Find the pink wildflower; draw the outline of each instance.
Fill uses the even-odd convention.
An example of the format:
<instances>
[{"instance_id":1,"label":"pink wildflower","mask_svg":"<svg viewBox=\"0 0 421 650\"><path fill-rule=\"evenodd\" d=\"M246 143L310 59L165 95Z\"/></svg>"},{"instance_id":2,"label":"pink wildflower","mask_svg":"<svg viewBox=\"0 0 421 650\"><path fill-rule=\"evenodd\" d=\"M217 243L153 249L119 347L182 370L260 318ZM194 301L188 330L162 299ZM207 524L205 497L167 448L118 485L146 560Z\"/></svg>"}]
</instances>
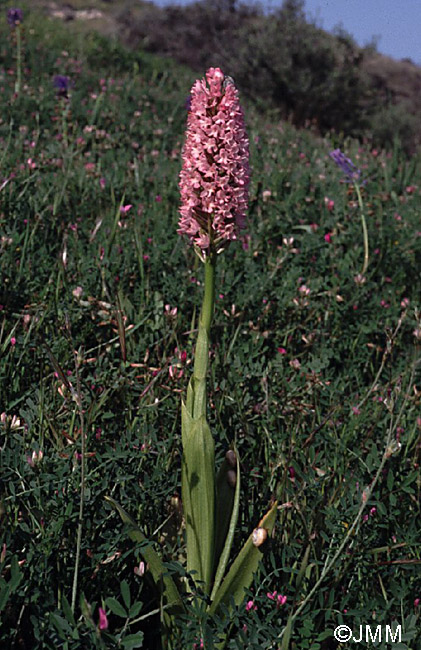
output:
<instances>
[{"instance_id":1,"label":"pink wildflower","mask_svg":"<svg viewBox=\"0 0 421 650\"><path fill-rule=\"evenodd\" d=\"M183 166L180 176L181 207L178 234L186 235L204 257L212 251L220 252L230 241L236 239L240 230L244 227L248 198L249 172L249 145L244 124L243 113L239 103L238 93L233 83L222 72L219 68L210 68L206 74L206 79L197 80L191 89L191 102L188 119L185 145L183 151Z\"/></svg>"},{"instance_id":2,"label":"pink wildflower","mask_svg":"<svg viewBox=\"0 0 421 650\"><path fill-rule=\"evenodd\" d=\"M329 198L330 197L325 196L324 198L324 202L326 207L328 210L328 211L332 211L334 208L335 203L334 200Z\"/></svg>"},{"instance_id":3,"label":"pink wildflower","mask_svg":"<svg viewBox=\"0 0 421 650\"><path fill-rule=\"evenodd\" d=\"M28 455L27 454L26 459L28 463L31 467L35 467L35 465L41 462L43 457L43 451L41 450L40 449L37 453L35 450L32 452L32 456Z\"/></svg>"},{"instance_id":4,"label":"pink wildflower","mask_svg":"<svg viewBox=\"0 0 421 650\"><path fill-rule=\"evenodd\" d=\"M285 604L287 600L287 596L282 595L277 593L277 591L273 591L275 592L268 592L267 595L268 598L276 602L276 606L279 607Z\"/></svg>"},{"instance_id":5,"label":"pink wildflower","mask_svg":"<svg viewBox=\"0 0 421 650\"><path fill-rule=\"evenodd\" d=\"M104 609L100 607L99 610L99 628L100 630L104 630L108 629L108 620Z\"/></svg>"},{"instance_id":6,"label":"pink wildflower","mask_svg":"<svg viewBox=\"0 0 421 650\"><path fill-rule=\"evenodd\" d=\"M255 605L253 600L250 600L246 603L245 608L247 612L248 612L252 610L256 610L257 608L257 606Z\"/></svg>"},{"instance_id":7,"label":"pink wildflower","mask_svg":"<svg viewBox=\"0 0 421 650\"><path fill-rule=\"evenodd\" d=\"M139 566L136 566L134 569L134 573L140 577L141 577L144 575L145 571L145 564L142 560L139 564Z\"/></svg>"}]
</instances>

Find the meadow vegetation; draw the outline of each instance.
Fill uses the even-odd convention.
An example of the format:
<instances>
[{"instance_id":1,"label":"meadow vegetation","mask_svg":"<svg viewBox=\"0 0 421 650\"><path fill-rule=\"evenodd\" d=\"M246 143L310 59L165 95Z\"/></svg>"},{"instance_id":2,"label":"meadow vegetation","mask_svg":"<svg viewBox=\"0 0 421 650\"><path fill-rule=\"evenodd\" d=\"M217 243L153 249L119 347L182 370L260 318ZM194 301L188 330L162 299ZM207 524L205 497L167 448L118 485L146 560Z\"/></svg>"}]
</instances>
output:
<instances>
[{"instance_id":1,"label":"meadow vegetation","mask_svg":"<svg viewBox=\"0 0 421 650\"><path fill-rule=\"evenodd\" d=\"M191 374L203 279L200 261L177 233L179 198L178 184L189 91L196 74L190 69L141 50L128 50L106 37L82 33L28 11L21 28L21 83L17 89L16 30L0 18L0 85L3 109L0 118L0 621L2 649L159 648L160 601L156 601L139 543L135 546L104 497L112 496L127 510L166 557L166 568L180 586L186 577L180 497L181 465L180 400ZM274 534L265 548L258 578L230 617L205 617L199 592L168 648L215 648L228 629L226 649L330 650L339 646L332 634L337 625L401 625L403 638L395 650L416 650L420 608L420 346L421 159L404 152L397 139L390 150L330 132L324 138L309 126L301 131L282 119L272 105L243 100L251 151L250 203L245 234L218 259L216 307L212 335L208 417L215 440L217 465L233 441L239 454L243 479L235 548L239 548L275 497L279 505ZM360 195L328 155L340 145L360 171ZM365 273L361 208L367 224L369 252ZM83 522L78 527L83 482ZM201 76L214 61L201 61Z\"/></svg>"},{"instance_id":2,"label":"meadow vegetation","mask_svg":"<svg viewBox=\"0 0 421 650\"><path fill-rule=\"evenodd\" d=\"M377 52L375 41L361 48L341 26L329 34L306 14L305 0L285 0L270 7L261 3L232 0L203 0L184 6L173 5L158 7L151 3L127 3L115 15L120 34L128 45L173 58L199 72L211 64L227 68L241 90L264 110L269 107L277 109L281 118L287 119L299 127L311 122L323 135L331 129L360 138L367 134L376 146L392 148L396 137L407 152L413 152L420 144L419 124L421 80L421 69L409 60L396 61Z\"/></svg>"}]
</instances>

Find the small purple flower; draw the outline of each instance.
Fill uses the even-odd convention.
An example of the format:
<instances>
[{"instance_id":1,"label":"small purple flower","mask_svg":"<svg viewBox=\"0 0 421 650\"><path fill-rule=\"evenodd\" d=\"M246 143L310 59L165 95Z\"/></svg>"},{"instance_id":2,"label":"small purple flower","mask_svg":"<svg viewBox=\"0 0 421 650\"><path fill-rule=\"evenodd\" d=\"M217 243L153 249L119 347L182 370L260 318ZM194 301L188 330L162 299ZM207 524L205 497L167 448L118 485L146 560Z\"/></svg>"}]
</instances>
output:
<instances>
[{"instance_id":1,"label":"small purple flower","mask_svg":"<svg viewBox=\"0 0 421 650\"><path fill-rule=\"evenodd\" d=\"M23 21L23 12L21 9L17 8L10 8L7 12L7 21L10 26L15 27L22 23Z\"/></svg>"},{"instance_id":2,"label":"small purple flower","mask_svg":"<svg viewBox=\"0 0 421 650\"><path fill-rule=\"evenodd\" d=\"M53 81L53 85L57 92L57 96L67 98L68 96L68 91L73 85L69 77L62 75L55 75Z\"/></svg>"},{"instance_id":3,"label":"small purple flower","mask_svg":"<svg viewBox=\"0 0 421 650\"><path fill-rule=\"evenodd\" d=\"M345 176L348 182L353 182L359 180L361 175L361 170L357 168L355 164L347 157L342 153L340 149L336 149L329 153L329 155L337 165L341 169Z\"/></svg>"}]
</instances>

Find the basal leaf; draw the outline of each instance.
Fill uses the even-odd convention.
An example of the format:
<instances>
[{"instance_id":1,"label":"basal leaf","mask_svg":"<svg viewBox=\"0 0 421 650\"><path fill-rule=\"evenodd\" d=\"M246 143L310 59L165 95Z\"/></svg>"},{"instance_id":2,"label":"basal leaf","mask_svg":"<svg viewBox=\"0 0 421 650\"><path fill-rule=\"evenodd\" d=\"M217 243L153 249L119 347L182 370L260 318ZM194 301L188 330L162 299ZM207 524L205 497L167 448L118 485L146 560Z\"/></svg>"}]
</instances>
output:
<instances>
[{"instance_id":1,"label":"basal leaf","mask_svg":"<svg viewBox=\"0 0 421 650\"><path fill-rule=\"evenodd\" d=\"M250 586L262 555L261 546L256 546L253 542L253 534L251 534L247 540L231 566L226 576L214 597L209 609L211 615L215 613L221 603L229 605L231 596L237 606L241 603L244 597L244 591ZM277 508L277 502L275 502L271 508L260 521L257 528L266 530L268 536L271 534L275 523Z\"/></svg>"},{"instance_id":2,"label":"basal leaf","mask_svg":"<svg viewBox=\"0 0 421 650\"><path fill-rule=\"evenodd\" d=\"M215 504L214 483L214 442L207 423L204 416L197 419L192 418L183 403L182 408L182 440L183 450L182 473L182 498L186 530L187 554L187 570L194 573L194 581L201 582L204 590L209 591L212 577L214 553L214 508Z\"/></svg>"}]
</instances>

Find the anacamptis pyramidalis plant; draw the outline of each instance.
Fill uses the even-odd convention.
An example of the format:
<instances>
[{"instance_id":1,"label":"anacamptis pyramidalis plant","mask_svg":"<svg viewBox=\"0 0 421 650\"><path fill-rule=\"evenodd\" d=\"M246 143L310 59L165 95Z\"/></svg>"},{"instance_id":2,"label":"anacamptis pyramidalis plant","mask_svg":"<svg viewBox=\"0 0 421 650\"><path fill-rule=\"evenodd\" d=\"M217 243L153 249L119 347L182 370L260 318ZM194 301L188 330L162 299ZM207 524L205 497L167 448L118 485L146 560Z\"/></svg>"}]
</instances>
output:
<instances>
[{"instance_id":1,"label":"anacamptis pyramidalis plant","mask_svg":"<svg viewBox=\"0 0 421 650\"><path fill-rule=\"evenodd\" d=\"M228 568L240 501L240 464L236 448L229 449L219 470L215 472L214 441L206 417L207 394L206 389L211 324L214 310L216 259L237 237L244 226L248 199L249 173L249 145L237 91L231 79L226 77L219 68L209 68L205 79L196 81L192 89L180 183L181 200L179 234L187 237L204 265L204 293L195 351L194 370L188 386L186 399L182 404L182 498L186 538L187 571L191 574L195 591L205 592L209 616L216 613L221 605L240 605L258 567L264 541L271 534L275 522L277 503L272 505ZM187 581L179 588L163 567L161 558L150 545L141 550L167 607L163 622L166 640L171 648L171 627L178 612L182 611L190 588ZM134 540L144 541L143 533L118 504L109 499L131 529L130 535Z\"/></svg>"}]
</instances>

